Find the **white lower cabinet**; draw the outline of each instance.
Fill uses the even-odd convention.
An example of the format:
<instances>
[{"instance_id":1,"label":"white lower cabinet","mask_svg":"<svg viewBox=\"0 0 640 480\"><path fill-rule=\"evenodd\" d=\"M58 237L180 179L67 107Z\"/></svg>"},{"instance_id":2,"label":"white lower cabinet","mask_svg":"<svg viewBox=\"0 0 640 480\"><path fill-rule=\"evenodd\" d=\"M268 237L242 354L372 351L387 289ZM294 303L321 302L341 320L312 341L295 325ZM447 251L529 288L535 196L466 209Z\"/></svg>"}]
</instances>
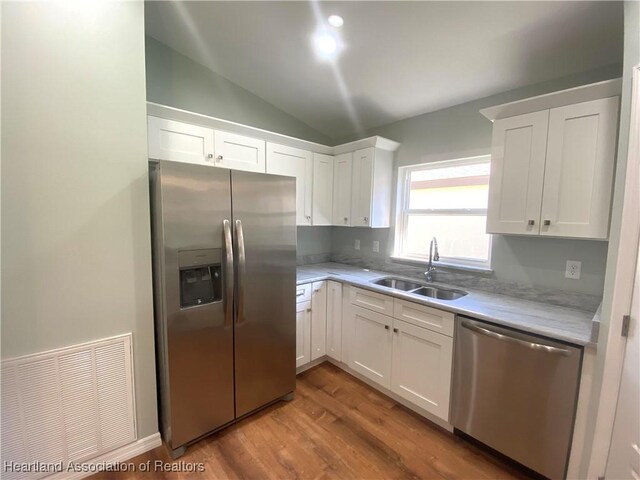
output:
<instances>
[{"instance_id":1,"label":"white lower cabinet","mask_svg":"<svg viewBox=\"0 0 640 480\"><path fill-rule=\"evenodd\" d=\"M391 390L396 394L444 420L448 420L451 382L453 344L453 338L395 319L393 325L393 338L392 353Z\"/></svg>"},{"instance_id":2,"label":"white lower cabinet","mask_svg":"<svg viewBox=\"0 0 640 480\"><path fill-rule=\"evenodd\" d=\"M311 302L303 302L296 304L296 367L299 367L311 361Z\"/></svg>"},{"instance_id":3,"label":"white lower cabinet","mask_svg":"<svg viewBox=\"0 0 640 480\"><path fill-rule=\"evenodd\" d=\"M327 311L326 320L327 324L326 329L326 352L328 356L338 361L342 361L342 314L343 304L342 284L334 281L327 281Z\"/></svg>"},{"instance_id":4,"label":"white lower cabinet","mask_svg":"<svg viewBox=\"0 0 640 480\"><path fill-rule=\"evenodd\" d=\"M350 310L351 331L349 365L355 371L386 388L390 388L391 361L392 339L391 330L392 318L363 308L352 304Z\"/></svg>"},{"instance_id":5,"label":"white lower cabinet","mask_svg":"<svg viewBox=\"0 0 640 480\"><path fill-rule=\"evenodd\" d=\"M326 354L327 296L327 282L322 281L320 282L313 282L312 287L311 314L311 361L318 359Z\"/></svg>"}]
</instances>

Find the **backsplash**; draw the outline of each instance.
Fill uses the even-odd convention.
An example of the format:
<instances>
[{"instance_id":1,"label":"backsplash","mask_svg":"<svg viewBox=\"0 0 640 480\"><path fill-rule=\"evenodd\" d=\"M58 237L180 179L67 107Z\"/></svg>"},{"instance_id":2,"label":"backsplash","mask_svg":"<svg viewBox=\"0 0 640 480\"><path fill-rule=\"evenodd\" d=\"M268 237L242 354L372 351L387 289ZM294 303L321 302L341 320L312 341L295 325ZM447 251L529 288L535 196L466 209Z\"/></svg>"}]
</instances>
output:
<instances>
[{"instance_id":1,"label":"backsplash","mask_svg":"<svg viewBox=\"0 0 640 480\"><path fill-rule=\"evenodd\" d=\"M304 265L327 262L331 259L332 232L331 234L332 227L316 226L318 227L306 227L302 226L297 228L297 265Z\"/></svg>"},{"instance_id":2,"label":"backsplash","mask_svg":"<svg viewBox=\"0 0 640 480\"><path fill-rule=\"evenodd\" d=\"M523 284L515 282L508 282L496 280L490 273L486 274L448 270L439 267L433 275L433 281L463 288L473 289L544 303L578 309L592 313L596 312L602 300L602 296ZM424 267L394 262L388 259L366 259L346 254L333 254L330 261L415 278L424 281Z\"/></svg>"}]
</instances>

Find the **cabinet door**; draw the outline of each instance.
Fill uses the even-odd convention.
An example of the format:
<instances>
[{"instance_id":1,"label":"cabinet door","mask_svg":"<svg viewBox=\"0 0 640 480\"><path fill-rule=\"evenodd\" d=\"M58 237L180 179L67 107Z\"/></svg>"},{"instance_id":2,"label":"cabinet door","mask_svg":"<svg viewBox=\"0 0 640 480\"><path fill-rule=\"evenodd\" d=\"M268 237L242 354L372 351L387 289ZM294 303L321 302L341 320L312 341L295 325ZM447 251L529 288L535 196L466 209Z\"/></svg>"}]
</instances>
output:
<instances>
[{"instance_id":1,"label":"cabinet door","mask_svg":"<svg viewBox=\"0 0 640 480\"><path fill-rule=\"evenodd\" d=\"M453 338L430 331L399 320L394 320L392 356L391 390L412 403L443 419L448 422L451 381Z\"/></svg>"},{"instance_id":2,"label":"cabinet door","mask_svg":"<svg viewBox=\"0 0 640 480\"><path fill-rule=\"evenodd\" d=\"M314 282L312 286L311 315L311 361L326 355L326 335L327 313L327 282L323 281L319 282Z\"/></svg>"},{"instance_id":3,"label":"cabinet door","mask_svg":"<svg viewBox=\"0 0 640 480\"><path fill-rule=\"evenodd\" d=\"M612 191L618 111L618 97L612 97L551 109L550 114L547 153L544 180L541 235L606 239L608 235L609 217Z\"/></svg>"},{"instance_id":4,"label":"cabinet door","mask_svg":"<svg viewBox=\"0 0 640 480\"><path fill-rule=\"evenodd\" d=\"M537 235L540 230L540 212L543 188L548 120L549 112L543 111L494 121L492 143L491 170L487 220L487 232L492 233Z\"/></svg>"},{"instance_id":5,"label":"cabinet door","mask_svg":"<svg viewBox=\"0 0 640 480\"><path fill-rule=\"evenodd\" d=\"M311 302L303 302L296 305L296 367L299 367L308 363L311 361L311 333L310 329L311 325Z\"/></svg>"},{"instance_id":6,"label":"cabinet door","mask_svg":"<svg viewBox=\"0 0 640 480\"><path fill-rule=\"evenodd\" d=\"M351 216L351 226L371 226L371 216L373 185L374 163L374 147L364 148L353 153L352 189Z\"/></svg>"},{"instance_id":7,"label":"cabinet door","mask_svg":"<svg viewBox=\"0 0 640 480\"><path fill-rule=\"evenodd\" d=\"M345 153L334 157L334 181L333 204L333 225L340 226L351 226L352 181L353 153Z\"/></svg>"},{"instance_id":8,"label":"cabinet door","mask_svg":"<svg viewBox=\"0 0 640 480\"><path fill-rule=\"evenodd\" d=\"M392 335L391 330L392 318L355 306L351 304L352 318L351 316L352 330L350 360L350 367L364 376L386 388L390 388L391 356Z\"/></svg>"},{"instance_id":9,"label":"cabinet door","mask_svg":"<svg viewBox=\"0 0 640 480\"><path fill-rule=\"evenodd\" d=\"M215 165L221 167L232 169L265 173L265 141L253 138L234 134L227 132L215 131Z\"/></svg>"},{"instance_id":10,"label":"cabinet door","mask_svg":"<svg viewBox=\"0 0 640 480\"><path fill-rule=\"evenodd\" d=\"M342 284L334 281L327 281L327 306L326 351L328 356L338 361L342 361Z\"/></svg>"},{"instance_id":11,"label":"cabinet door","mask_svg":"<svg viewBox=\"0 0 640 480\"><path fill-rule=\"evenodd\" d=\"M332 225L332 220L334 169L333 156L314 153L313 158L312 209L312 221L313 225Z\"/></svg>"},{"instance_id":12,"label":"cabinet door","mask_svg":"<svg viewBox=\"0 0 640 480\"><path fill-rule=\"evenodd\" d=\"M149 158L160 160L167 160L204 165L213 165L214 149L214 134L212 129L175 121L149 116L148 121L148 152Z\"/></svg>"},{"instance_id":13,"label":"cabinet door","mask_svg":"<svg viewBox=\"0 0 640 480\"><path fill-rule=\"evenodd\" d=\"M312 159L311 152L303 150L271 143L267 143L266 172L272 174L291 176L296 178L296 215L297 225L304 226L311 225L312 183Z\"/></svg>"}]
</instances>

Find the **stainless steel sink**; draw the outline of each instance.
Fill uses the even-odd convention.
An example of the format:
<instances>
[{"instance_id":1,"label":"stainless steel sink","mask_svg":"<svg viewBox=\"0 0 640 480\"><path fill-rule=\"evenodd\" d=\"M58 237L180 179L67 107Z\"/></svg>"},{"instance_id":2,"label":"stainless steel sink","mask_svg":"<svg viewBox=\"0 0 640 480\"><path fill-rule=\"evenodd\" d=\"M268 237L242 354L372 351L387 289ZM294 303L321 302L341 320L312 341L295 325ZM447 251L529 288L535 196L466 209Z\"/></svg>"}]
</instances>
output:
<instances>
[{"instance_id":1,"label":"stainless steel sink","mask_svg":"<svg viewBox=\"0 0 640 480\"><path fill-rule=\"evenodd\" d=\"M414 290L419 288L423 285L413 282L397 278L390 277L386 277L373 282L373 283L384 287L406 291Z\"/></svg>"},{"instance_id":2,"label":"stainless steel sink","mask_svg":"<svg viewBox=\"0 0 640 480\"><path fill-rule=\"evenodd\" d=\"M455 300L464 296L467 295L467 292L459 290L452 289L448 289L436 287L423 287L411 291L410 293L428 297L433 298L444 300Z\"/></svg>"},{"instance_id":3,"label":"stainless steel sink","mask_svg":"<svg viewBox=\"0 0 640 480\"><path fill-rule=\"evenodd\" d=\"M427 285L398 278L392 277L386 277L375 281L374 284L422 296L444 300L454 300L466 296L467 292L460 290L444 288L431 285Z\"/></svg>"}]
</instances>

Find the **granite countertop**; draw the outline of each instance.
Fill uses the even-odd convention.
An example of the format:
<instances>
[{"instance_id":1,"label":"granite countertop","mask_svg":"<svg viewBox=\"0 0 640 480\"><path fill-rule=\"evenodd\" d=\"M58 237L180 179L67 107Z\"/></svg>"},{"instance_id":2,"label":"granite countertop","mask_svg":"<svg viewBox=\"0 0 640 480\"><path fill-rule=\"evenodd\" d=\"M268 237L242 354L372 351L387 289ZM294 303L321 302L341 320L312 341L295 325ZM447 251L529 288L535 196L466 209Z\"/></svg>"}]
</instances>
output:
<instances>
[{"instance_id":1,"label":"granite countertop","mask_svg":"<svg viewBox=\"0 0 640 480\"><path fill-rule=\"evenodd\" d=\"M594 347L597 341L598 323L593 314L576 309L546 304L503 295L490 293L464 288L469 294L457 300L449 301L425 297L373 284L376 279L387 276L403 277L399 275L365 269L338 263L311 264L297 267L297 285L324 280L335 280L407 300L439 308L456 313L514 328L526 332L544 336L576 345ZM453 285L439 284L445 287L460 288Z\"/></svg>"}]
</instances>

